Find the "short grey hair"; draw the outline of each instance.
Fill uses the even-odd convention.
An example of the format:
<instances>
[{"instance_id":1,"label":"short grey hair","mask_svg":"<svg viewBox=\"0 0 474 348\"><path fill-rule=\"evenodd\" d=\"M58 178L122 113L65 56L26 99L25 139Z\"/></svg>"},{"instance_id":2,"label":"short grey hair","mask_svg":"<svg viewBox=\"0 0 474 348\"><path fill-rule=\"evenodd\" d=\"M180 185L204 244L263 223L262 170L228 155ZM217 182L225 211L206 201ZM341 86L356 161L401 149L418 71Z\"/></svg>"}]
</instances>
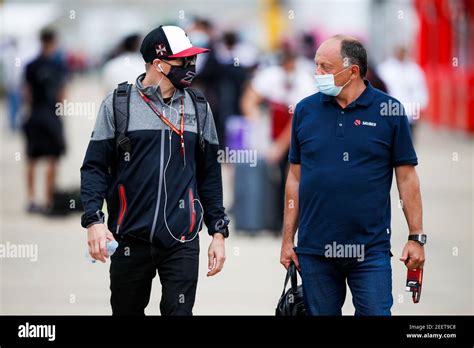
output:
<instances>
[{"instance_id":1,"label":"short grey hair","mask_svg":"<svg viewBox=\"0 0 474 348\"><path fill-rule=\"evenodd\" d=\"M337 35L333 38L340 40L341 45L340 52L341 56L344 60L348 60L350 64L359 66L360 71L360 75L363 79L366 76L368 63L367 62L367 54L366 50L364 46L361 42L356 39L349 36L343 35Z\"/></svg>"}]
</instances>

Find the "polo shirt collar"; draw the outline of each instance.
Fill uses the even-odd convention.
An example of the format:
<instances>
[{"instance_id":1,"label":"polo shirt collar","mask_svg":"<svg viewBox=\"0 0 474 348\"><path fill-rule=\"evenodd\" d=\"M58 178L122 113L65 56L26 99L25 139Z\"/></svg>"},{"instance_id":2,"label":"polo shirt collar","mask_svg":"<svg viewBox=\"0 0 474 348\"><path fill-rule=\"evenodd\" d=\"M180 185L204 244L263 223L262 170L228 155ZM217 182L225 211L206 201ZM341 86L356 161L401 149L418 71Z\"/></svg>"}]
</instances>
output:
<instances>
[{"instance_id":1,"label":"polo shirt collar","mask_svg":"<svg viewBox=\"0 0 474 348\"><path fill-rule=\"evenodd\" d=\"M368 106L371 104L374 97L374 89L368 80L364 79L364 83L366 87L362 94L355 100L346 107L353 107L356 105ZM321 93L321 100L324 102L332 101L335 102L335 97L327 95Z\"/></svg>"},{"instance_id":2,"label":"polo shirt collar","mask_svg":"<svg viewBox=\"0 0 474 348\"><path fill-rule=\"evenodd\" d=\"M365 106L369 106L372 102L374 98L374 89L368 80L364 79L364 83L366 86L366 88L363 92L353 103L354 103Z\"/></svg>"}]
</instances>

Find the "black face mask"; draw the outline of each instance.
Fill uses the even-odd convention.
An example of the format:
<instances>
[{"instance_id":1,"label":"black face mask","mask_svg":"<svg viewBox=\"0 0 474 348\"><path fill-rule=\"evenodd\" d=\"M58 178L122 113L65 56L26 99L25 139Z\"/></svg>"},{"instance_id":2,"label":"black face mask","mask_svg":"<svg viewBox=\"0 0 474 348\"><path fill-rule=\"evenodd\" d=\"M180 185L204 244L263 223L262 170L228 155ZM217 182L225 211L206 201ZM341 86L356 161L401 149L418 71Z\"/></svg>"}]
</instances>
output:
<instances>
[{"instance_id":1,"label":"black face mask","mask_svg":"<svg viewBox=\"0 0 474 348\"><path fill-rule=\"evenodd\" d=\"M196 74L195 65L190 65L186 67L178 66L173 65L166 62L165 63L171 66L170 71L165 75L169 80L176 88L181 89L189 87Z\"/></svg>"}]
</instances>

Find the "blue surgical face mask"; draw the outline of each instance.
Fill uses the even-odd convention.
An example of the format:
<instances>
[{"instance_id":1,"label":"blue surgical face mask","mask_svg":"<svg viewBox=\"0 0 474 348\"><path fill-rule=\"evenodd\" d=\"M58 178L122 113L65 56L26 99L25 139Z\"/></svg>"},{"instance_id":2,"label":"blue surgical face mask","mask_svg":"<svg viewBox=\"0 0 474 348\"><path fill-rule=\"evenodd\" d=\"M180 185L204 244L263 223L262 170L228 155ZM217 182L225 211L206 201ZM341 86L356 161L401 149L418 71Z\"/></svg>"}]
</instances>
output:
<instances>
[{"instance_id":1,"label":"blue surgical face mask","mask_svg":"<svg viewBox=\"0 0 474 348\"><path fill-rule=\"evenodd\" d=\"M209 35L203 32L199 31L194 31L196 32L192 32L189 34L190 42L191 40L193 46L208 48L210 47L210 40Z\"/></svg>"},{"instance_id":2,"label":"blue surgical face mask","mask_svg":"<svg viewBox=\"0 0 474 348\"><path fill-rule=\"evenodd\" d=\"M344 71L350 67L350 66L345 68L339 72L335 74L314 75L316 81L316 85L320 92L327 95L331 96L335 96L339 95L343 88L351 81L350 79L342 86L336 86L334 80L335 76L336 76Z\"/></svg>"}]
</instances>

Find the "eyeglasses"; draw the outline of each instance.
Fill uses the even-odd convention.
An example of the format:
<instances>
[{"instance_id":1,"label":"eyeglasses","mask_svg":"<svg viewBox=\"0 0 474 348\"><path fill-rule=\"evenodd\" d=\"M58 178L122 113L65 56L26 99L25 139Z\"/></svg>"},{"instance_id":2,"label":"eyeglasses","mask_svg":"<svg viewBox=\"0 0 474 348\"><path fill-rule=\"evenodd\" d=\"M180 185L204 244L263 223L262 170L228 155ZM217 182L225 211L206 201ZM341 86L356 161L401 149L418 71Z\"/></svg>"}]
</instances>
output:
<instances>
[{"instance_id":1,"label":"eyeglasses","mask_svg":"<svg viewBox=\"0 0 474 348\"><path fill-rule=\"evenodd\" d=\"M183 63L183 67L186 68L190 66L191 65L195 65L197 60L197 55L193 55L195 56L191 56L182 58Z\"/></svg>"},{"instance_id":2,"label":"eyeglasses","mask_svg":"<svg viewBox=\"0 0 474 348\"><path fill-rule=\"evenodd\" d=\"M195 65L197 60L197 55L193 55L195 56L192 56L180 58L178 59L183 63L180 65L176 65L172 64L165 60L162 60L169 65L183 67L183 68L187 68L191 65Z\"/></svg>"}]
</instances>

